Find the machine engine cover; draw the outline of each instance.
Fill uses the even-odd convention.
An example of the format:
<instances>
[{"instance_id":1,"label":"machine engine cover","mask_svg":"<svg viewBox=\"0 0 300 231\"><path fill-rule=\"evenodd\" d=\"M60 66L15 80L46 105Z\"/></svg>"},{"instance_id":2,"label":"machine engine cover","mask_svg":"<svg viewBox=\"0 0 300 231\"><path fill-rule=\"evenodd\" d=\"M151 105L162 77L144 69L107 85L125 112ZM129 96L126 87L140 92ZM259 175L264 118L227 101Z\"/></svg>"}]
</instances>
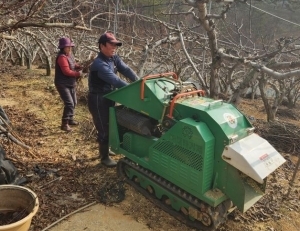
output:
<instances>
[{"instance_id":1,"label":"machine engine cover","mask_svg":"<svg viewBox=\"0 0 300 231\"><path fill-rule=\"evenodd\" d=\"M223 160L247 175L256 181L262 184L264 178L270 174L285 162L285 159L264 139L256 134L252 134L230 145L226 146L223 152L222 156Z\"/></svg>"}]
</instances>

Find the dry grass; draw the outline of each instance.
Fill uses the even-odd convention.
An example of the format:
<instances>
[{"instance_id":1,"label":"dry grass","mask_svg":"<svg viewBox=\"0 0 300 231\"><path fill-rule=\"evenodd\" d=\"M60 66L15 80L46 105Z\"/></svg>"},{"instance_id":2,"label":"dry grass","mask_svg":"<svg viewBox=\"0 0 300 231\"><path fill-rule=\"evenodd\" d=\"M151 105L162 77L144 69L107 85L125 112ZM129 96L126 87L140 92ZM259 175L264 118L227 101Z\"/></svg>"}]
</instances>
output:
<instances>
[{"instance_id":1,"label":"dry grass","mask_svg":"<svg viewBox=\"0 0 300 231\"><path fill-rule=\"evenodd\" d=\"M97 145L92 121L86 105L86 79L79 85L78 92L79 103L76 109L76 118L81 124L70 133L65 133L59 129L62 110L62 103L53 85L53 76L49 77L44 76L44 70L27 71L16 67L2 67L4 73L1 78L0 91L0 105L4 107L12 122L14 131L24 143L32 147L30 153L5 139L1 139L2 146L4 146L8 156L18 168L21 174L28 175L29 184L25 185L37 193L41 204L38 214L34 218L31 230L39 231L63 216L90 202L97 200L98 193L107 182L118 181L115 170L105 168L98 164L97 155ZM218 230L242 231L274 230L289 231L296 231L300 225L299 204L300 195L299 176L293 189L292 198L282 203L282 199L288 188L288 181L291 177L297 158L289 152L283 155L288 159L287 164L280 168L271 178L265 199L246 214L234 213L230 216L228 222ZM178 230L185 231L192 230L154 206L147 200L131 188L127 187L125 200L116 206L132 217L147 224L153 230ZM257 100L243 100L239 109L247 115L256 118L261 133L267 129L264 124L266 119L261 101ZM291 122L298 126L299 121L293 119L292 115L286 116L283 112L279 117L280 121ZM59 177L63 177L48 186L48 182ZM269 205L274 210L268 212ZM281 143L280 139L274 142Z\"/></svg>"}]
</instances>

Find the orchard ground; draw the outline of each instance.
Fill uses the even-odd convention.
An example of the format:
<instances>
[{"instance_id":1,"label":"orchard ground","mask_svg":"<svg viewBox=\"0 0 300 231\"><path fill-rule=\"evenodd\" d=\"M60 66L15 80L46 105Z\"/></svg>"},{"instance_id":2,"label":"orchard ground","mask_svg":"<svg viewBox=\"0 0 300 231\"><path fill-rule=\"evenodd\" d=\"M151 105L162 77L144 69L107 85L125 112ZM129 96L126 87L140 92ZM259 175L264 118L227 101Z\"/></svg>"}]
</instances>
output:
<instances>
[{"instance_id":1,"label":"orchard ground","mask_svg":"<svg viewBox=\"0 0 300 231\"><path fill-rule=\"evenodd\" d=\"M44 75L45 71L40 69L27 70L18 66L2 65L0 69L1 74L0 93L0 104L5 110L12 124L12 133L32 149L27 150L13 143L5 138L1 138L0 142L7 154L8 159L12 160L21 175L27 178L28 182L25 186L30 188L39 196L40 208L31 225L31 231L40 231L56 222L51 231L62 230L121 230L188 231L193 229L183 224L154 205L128 185L123 185L122 189L126 198L119 203L110 198L100 198L101 192L111 185L119 182L115 169L108 169L99 164L97 146L94 127L86 103L86 78L78 85L78 105L76 109L76 118L81 124L70 133L66 133L60 130L61 116L63 105L53 84L53 76L48 77ZM230 214L226 223L219 227L218 231L259 231L298 231L300 226L299 202L300 192L299 174L298 173L289 198L284 198L288 190L290 180L292 176L298 159L294 153L281 153L288 161L270 177L266 194L263 200L244 214L237 211ZM245 114L259 120L266 120L261 100L250 100L244 99L239 108ZM279 120L287 120L299 127L299 121L288 118L280 117ZM75 213L77 210L93 202L97 204ZM58 220L66 216L65 220ZM112 158L118 159L118 155Z\"/></svg>"}]
</instances>

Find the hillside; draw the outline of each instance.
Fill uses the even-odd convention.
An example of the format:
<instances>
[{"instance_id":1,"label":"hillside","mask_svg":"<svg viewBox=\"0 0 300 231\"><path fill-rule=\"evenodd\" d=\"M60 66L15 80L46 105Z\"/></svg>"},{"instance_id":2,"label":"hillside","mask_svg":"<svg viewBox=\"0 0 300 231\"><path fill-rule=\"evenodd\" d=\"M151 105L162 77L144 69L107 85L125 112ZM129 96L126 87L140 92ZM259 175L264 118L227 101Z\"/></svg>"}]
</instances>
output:
<instances>
[{"instance_id":1,"label":"hillside","mask_svg":"<svg viewBox=\"0 0 300 231\"><path fill-rule=\"evenodd\" d=\"M69 213L91 202L95 201L116 207L139 222L147 224L150 230L176 230L185 231L192 230L156 207L126 184L120 188L119 194L126 193L125 200L119 203L111 203L115 198L109 198L103 197L103 191L119 182L115 169L108 169L98 164L97 145L91 117L87 109L85 93L86 78L78 88L79 104L76 110L76 119L80 121L80 126L76 127L72 133L65 133L59 129L62 103L53 85L53 77L46 77L43 70L35 69L30 71L19 67L7 66L1 66L0 105L4 108L12 123L12 133L33 149L29 151L9 141L5 138L1 138L0 142L6 151L8 157L18 167L20 174L28 179L26 186L36 192L40 201L40 208L32 223L31 231L39 231ZM292 177L297 161L297 148L298 140L299 131L299 111L280 108L278 122L274 126L266 125L262 102L258 100L252 101L244 99L239 109L248 116L256 127L259 134L271 139L287 161L278 171L271 175L266 196L253 208L244 214L235 211L229 215L228 222L218 229L222 231L261 231L297 231L300 224L299 208L300 204L300 174L297 174L296 180L292 188L289 198L284 197L288 191L288 184ZM279 125L287 122L285 133ZM295 137L282 137L286 134Z\"/></svg>"}]
</instances>

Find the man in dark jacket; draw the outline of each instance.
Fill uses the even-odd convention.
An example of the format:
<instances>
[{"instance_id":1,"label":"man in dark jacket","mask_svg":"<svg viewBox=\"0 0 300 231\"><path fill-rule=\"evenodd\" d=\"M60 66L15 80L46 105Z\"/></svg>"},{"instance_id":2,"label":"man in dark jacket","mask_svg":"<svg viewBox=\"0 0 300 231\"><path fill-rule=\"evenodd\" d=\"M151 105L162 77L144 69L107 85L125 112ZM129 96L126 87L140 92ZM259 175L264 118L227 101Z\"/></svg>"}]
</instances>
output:
<instances>
[{"instance_id":1,"label":"man in dark jacket","mask_svg":"<svg viewBox=\"0 0 300 231\"><path fill-rule=\"evenodd\" d=\"M128 83L121 79L116 73L119 72L130 81L133 82L139 79L135 72L124 63L120 57L116 55L117 47L122 45L122 43L116 39L112 33L107 32L100 36L98 42L100 51L97 57L92 64L90 68L90 72L88 82L89 89L88 100L88 106L94 122L97 132L97 140L99 144L99 152L101 160L101 163L109 167L113 167L116 166L116 162L109 157L109 148L108 144L109 138L109 108L115 105L115 102L105 98L104 95L116 89L127 85Z\"/></svg>"}]
</instances>

